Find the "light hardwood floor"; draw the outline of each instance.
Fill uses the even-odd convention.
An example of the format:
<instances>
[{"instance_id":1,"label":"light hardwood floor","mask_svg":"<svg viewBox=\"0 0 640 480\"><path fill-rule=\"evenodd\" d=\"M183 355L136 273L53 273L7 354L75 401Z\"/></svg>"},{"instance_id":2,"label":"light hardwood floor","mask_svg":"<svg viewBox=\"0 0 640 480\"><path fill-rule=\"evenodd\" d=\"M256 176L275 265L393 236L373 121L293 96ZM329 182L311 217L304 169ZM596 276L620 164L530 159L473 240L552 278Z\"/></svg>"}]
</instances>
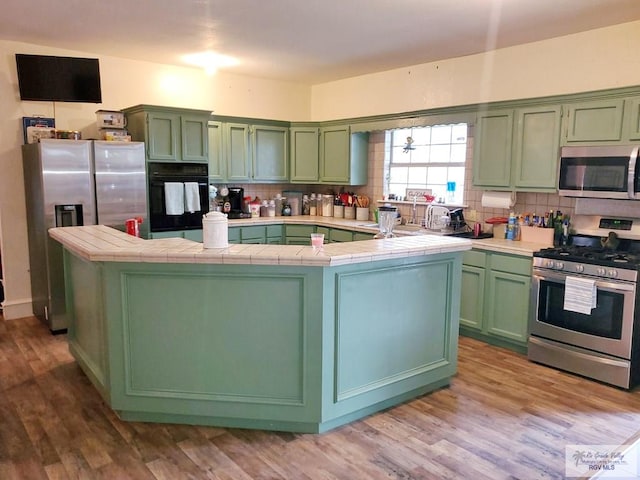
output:
<instances>
[{"instance_id":1,"label":"light hardwood floor","mask_svg":"<svg viewBox=\"0 0 640 480\"><path fill-rule=\"evenodd\" d=\"M235 480L298 479L551 479L564 477L565 444L622 444L637 440L640 429L640 391L628 392L528 362L526 357L467 338L460 338L459 372L451 386L321 435L283 433L193 426L121 422L103 402L68 352L65 335L53 336L34 318L6 321L0 315L0 480L22 479L231 479Z\"/></svg>"}]
</instances>

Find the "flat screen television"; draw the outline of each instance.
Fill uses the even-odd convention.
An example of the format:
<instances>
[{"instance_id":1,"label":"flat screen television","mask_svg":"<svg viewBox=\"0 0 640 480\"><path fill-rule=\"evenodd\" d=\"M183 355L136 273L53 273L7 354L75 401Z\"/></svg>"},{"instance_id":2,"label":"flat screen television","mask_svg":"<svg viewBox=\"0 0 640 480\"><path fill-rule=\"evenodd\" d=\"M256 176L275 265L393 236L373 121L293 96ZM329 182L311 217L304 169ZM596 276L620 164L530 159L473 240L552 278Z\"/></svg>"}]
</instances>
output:
<instances>
[{"instance_id":1,"label":"flat screen television","mask_svg":"<svg viewBox=\"0 0 640 480\"><path fill-rule=\"evenodd\" d=\"M98 58L86 58L16 54L16 59L20 97L21 100L96 103L102 103L99 64Z\"/></svg>"}]
</instances>

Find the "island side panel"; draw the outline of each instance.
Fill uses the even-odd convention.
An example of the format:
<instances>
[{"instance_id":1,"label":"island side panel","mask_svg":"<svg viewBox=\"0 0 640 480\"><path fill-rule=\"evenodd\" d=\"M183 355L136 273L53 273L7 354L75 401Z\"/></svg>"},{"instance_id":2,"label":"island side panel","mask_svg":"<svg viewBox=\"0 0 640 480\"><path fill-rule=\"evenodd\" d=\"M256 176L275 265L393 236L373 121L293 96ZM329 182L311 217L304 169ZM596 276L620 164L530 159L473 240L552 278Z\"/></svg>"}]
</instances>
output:
<instances>
[{"instance_id":1,"label":"island side panel","mask_svg":"<svg viewBox=\"0 0 640 480\"><path fill-rule=\"evenodd\" d=\"M321 291L322 269L303 267L236 265L125 264L105 264L108 302L109 341L111 346L112 406L124 419L186 423L194 423L304 431L315 431L319 418L320 385Z\"/></svg>"},{"instance_id":2,"label":"island side panel","mask_svg":"<svg viewBox=\"0 0 640 480\"><path fill-rule=\"evenodd\" d=\"M329 269L325 276L325 297L323 403L323 431L446 385L456 372L461 272L461 253L449 253L381 262L356 267L352 266Z\"/></svg>"},{"instance_id":3,"label":"island side panel","mask_svg":"<svg viewBox=\"0 0 640 480\"><path fill-rule=\"evenodd\" d=\"M104 314L102 264L88 261L72 254L65 249L64 254L65 284L65 298L67 315L69 320L67 337L70 351L82 369L96 387L105 400L109 403L109 374L108 347Z\"/></svg>"}]
</instances>

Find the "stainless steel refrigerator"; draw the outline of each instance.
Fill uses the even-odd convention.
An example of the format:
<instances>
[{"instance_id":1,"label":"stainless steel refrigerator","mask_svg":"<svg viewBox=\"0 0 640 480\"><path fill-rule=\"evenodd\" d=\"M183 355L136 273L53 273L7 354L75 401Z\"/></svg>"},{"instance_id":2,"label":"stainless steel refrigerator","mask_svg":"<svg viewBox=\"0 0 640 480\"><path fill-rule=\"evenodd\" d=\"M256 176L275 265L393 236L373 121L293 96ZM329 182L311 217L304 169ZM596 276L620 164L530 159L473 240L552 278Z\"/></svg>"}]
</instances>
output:
<instances>
[{"instance_id":1,"label":"stainless steel refrigerator","mask_svg":"<svg viewBox=\"0 0 640 480\"><path fill-rule=\"evenodd\" d=\"M101 224L108 225L124 230L125 219L142 216L141 234L146 237L147 227L147 202L144 145L140 142L118 142L58 140L51 139L23 146L23 157L33 313L48 325L53 333L65 331L68 323L66 317L62 247L48 236L48 229L52 227Z\"/></svg>"}]
</instances>

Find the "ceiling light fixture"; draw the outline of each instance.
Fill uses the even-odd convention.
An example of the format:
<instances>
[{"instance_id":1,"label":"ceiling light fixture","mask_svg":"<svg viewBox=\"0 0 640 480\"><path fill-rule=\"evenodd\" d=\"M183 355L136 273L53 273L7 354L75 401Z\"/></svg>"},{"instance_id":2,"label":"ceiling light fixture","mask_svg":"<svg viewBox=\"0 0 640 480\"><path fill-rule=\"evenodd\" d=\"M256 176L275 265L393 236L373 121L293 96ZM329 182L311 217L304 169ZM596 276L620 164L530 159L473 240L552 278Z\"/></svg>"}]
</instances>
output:
<instances>
[{"instance_id":1,"label":"ceiling light fixture","mask_svg":"<svg viewBox=\"0 0 640 480\"><path fill-rule=\"evenodd\" d=\"M240 62L232 57L209 51L185 55L181 58L187 64L203 68L207 74L212 75L220 68L230 67L236 65Z\"/></svg>"}]
</instances>

